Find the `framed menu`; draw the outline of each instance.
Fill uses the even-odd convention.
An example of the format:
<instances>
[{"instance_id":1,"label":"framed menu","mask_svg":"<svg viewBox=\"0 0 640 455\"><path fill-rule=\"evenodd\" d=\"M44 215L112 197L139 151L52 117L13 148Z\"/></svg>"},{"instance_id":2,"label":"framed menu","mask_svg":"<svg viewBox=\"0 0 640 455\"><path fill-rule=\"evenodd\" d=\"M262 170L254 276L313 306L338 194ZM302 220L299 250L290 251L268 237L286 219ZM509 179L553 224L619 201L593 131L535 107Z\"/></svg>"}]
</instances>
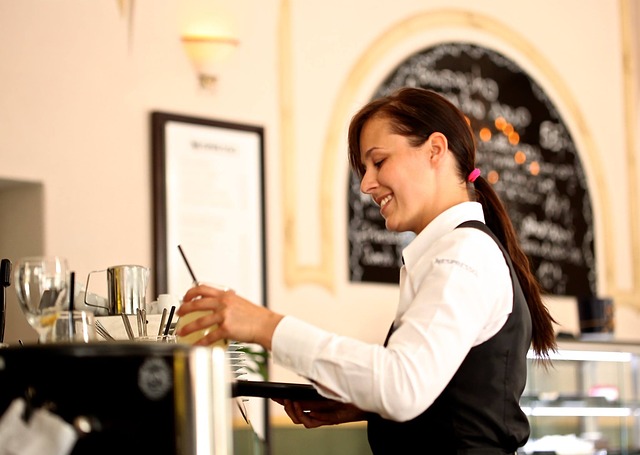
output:
<instances>
[{"instance_id":1,"label":"framed menu","mask_svg":"<svg viewBox=\"0 0 640 455\"><path fill-rule=\"evenodd\" d=\"M194 284L190 269L198 282L231 288L254 303L266 306L266 272L264 170L264 131L262 127L162 112L151 112L152 142L154 268L152 272L156 295L168 293L179 299ZM257 397L244 403L249 409L255 434L265 441L269 441L268 420L268 407L265 399ZM267 380L268 371L252 371L247 374L255 380ZM189 263L188 267L180 252L179 245Z\"/></svg>"},{"instance_id":2,"label":"framed menu","mask_svg":"<svg viewBox=\"0 0 640 455\"><path fill-rule=\"evenodd\" d=\"M264 132L262 127L160 112L152 112L154 261L155 267L152 273L154 277L155 295L168 293L180 298L193 285L193 279L177 246L182 248L197 281L230 288L255 303L266 305L264 185Z\"/></svg>"}]
</instances>

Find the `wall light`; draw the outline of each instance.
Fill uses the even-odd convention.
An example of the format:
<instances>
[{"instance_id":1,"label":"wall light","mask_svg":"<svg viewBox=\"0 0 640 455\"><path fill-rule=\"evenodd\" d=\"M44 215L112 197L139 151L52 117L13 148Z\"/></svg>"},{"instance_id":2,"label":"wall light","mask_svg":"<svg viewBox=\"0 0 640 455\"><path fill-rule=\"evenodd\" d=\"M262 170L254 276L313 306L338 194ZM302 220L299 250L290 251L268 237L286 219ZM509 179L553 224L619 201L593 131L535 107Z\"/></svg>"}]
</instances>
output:
<instances>
[{"instance_id":1,"label":"wall light","mask_svg":"<svg viewBox=\"0 0 640 455\"><path fill-rule=\"evenodd\" d=\"M217 36L193 35L183 35L181 38L187 54L191 60L198 74L200 83L203 88L210 88L216 83L216 79L215 73L220 63L227 58L239 43L237 39L229 37Z\"/></svg>"}]
</instances>

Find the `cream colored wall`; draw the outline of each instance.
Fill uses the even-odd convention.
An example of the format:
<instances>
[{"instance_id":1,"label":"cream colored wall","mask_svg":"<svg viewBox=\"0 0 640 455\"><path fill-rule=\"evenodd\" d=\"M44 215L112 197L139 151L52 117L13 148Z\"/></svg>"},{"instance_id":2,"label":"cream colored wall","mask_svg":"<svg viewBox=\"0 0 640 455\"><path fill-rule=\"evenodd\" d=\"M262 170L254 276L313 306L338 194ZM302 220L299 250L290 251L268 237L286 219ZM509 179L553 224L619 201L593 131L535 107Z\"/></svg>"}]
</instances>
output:
<instances>
[{"instance_id":1,"label":"cream colored wall","mask_svg":"<svg viewBox=\"0 0 640 455\"><path fill-rule=\"evenodd\" d=\"M496 47L530 71L553 96L587 156L583 157L592 188L597 219L598 274L602 292L617 296L617 336L628 339L638 339L638 257L634 213L640 194L631 190L629 168L637 172L625 128L627 87L624 83L621 8L625 1L576 0L531 2L452 0L365 1L245 0L222 1L170 0L56 0L0 0L0 179L36 181L44 185L44 252L66 256L79 278L90 271L121 263L152 265L152 202L150 169L149 112L157 110L265 126L269 305L276 311L293 314L333 330L369 341L381 341L393 314L397 291L394 286L350 284L347 279L344 193L347 171L343 137L349 116L395 64L425 45L446 38L470 38ZM230 60L221 65L214 90L201 90L179 40L182 29L201 18L224 20L234 27L241 43ZM549 307L565 330L578 331L574 303L554 298ZM276 367L272 371L275 380L295 380L295 375ZM452 12L450 19L432 22L445 11ZM427 30L411 27L431 22ZM119 6L133 5L132 14Z\"/></svg>"},{"instance_id":2,"label":"cream colored wall","mask_svg":"<svg viewBox=\"0 0 640 455\"><path fill-rule=\"evenodd\" d=\"M0 178L41 182L44 187L44 253L66 256L77 277L83 279L89 271L112 265L130 263L152 266L152 215L150 135L149 112L156 110L263 125L267 131L267 149L277 163L277 143L271 131L277 126L275 39L277 2L223 1L242 42L222 71L218 85L211 92L200 89L190 62L183 51L180 36L184 24L199 21L216 2L134 0L128 1L104 0L93 2L66 0L51 2L36 0L19 1L1 0L0 6L0 79L3 85L0 101ZM277 194L277 179L270 179L269 194ZM132 15L118 7L120 3L133 5Z\"/></svg>"}]
</instances>

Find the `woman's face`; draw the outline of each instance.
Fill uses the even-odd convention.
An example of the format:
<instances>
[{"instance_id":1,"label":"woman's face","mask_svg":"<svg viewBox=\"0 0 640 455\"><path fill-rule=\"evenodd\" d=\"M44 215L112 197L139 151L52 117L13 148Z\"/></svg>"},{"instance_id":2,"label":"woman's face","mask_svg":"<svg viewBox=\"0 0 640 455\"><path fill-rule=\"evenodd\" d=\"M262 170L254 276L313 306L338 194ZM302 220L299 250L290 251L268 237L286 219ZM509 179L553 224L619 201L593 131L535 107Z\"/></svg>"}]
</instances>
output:
<instances>
[{"instance_id":1,"label":"woman's face","mask_svg":"<svg viewBox=\"0 0 640 455\"><path fill-rule=\"evenodd\" d=\"M418 147L412 147L406 137L392 133L388 119L375 117L367 121L361 132L360 141L361 160L365 168L365 173L361 182L361 192L370 195L380 207L380 213L384 217L387 230L400 232L411 231L417 234L436 216L437 181L432 160L432 147L431 138Z\"/></svg>"}]
</instances>

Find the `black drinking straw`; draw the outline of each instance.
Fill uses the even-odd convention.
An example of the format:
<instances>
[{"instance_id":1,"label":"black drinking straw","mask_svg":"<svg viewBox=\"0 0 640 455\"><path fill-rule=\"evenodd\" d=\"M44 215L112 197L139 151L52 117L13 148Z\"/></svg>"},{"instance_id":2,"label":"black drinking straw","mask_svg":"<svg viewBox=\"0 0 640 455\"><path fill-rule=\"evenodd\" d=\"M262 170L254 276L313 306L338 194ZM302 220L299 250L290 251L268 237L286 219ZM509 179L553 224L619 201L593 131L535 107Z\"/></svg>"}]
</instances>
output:
<instances>
[{"instance_id":1,"label":"black drinking straw","mask_svg":"<svg viewBox=\"0 0 640 455\"><path fill-rule=\"evenodd\" d=\"M165 328L164 332L164 336L170 335L169 334L170 329L172 321L172 320L176 307L173 305L172 304L170 311L167 322Z\"/></svg>"},{"instance_id":2,"label":"black drinking straw","mask_svg":"<svg viewBox=\"0 0 640 455\"><path fill-rule=\"evenodd\" d=\"M182 249L181 245L178 245L178 248L181 254L187 268L192 278L194 286L195 285L199 285L199 283L195 276L195 275ZM169 327L174 308L175 307L172 307L172 311L169 317L169 322L166 327ZM167 334L165 330L165 335L168 335ZM227 341L226 339L225 342Z\"/></svg>"},{"instance_id":3,"label":"black drinking straw","mask_svg":"<svg viewBox=\"0 0 640 455\"><path fill-rule=\"evenodd\" d=\"M178 248L186 266L192 279L193 283L193 284L197 286L199 284L197 279L191 267L181 246L182 245L178 245ZM169 316L169 321L167 324L167 328L169 328L172 315L173 315L174 307L171 307L171 312ZM165 331L165 335L167 335L167 331Z\"/></svg>"},{"instance_id":4,"label":"black drinking straw","mask_svg":"<svg viewBox=\"0 0 640 455\"><path fill-rule=\"evenodd\" d=\"M192 269L181 246L182 245L178 245L178 248L192 279L194 285L198 285L198 282Z\"/></svg>"},{"instance_id":5,"label":"black drinking straw","mask_svg":"<svg viewBox=\"0 0 640 455\"><path fill-rule=\"evenodd\" d=\"M74 290L75 276L75 272L70 272L70 276L69 295L70 293L69 302L69 338L71 342L74 337L75 333L75 329L73 317L74 307Z\"/></svg>"}]
</instances>

